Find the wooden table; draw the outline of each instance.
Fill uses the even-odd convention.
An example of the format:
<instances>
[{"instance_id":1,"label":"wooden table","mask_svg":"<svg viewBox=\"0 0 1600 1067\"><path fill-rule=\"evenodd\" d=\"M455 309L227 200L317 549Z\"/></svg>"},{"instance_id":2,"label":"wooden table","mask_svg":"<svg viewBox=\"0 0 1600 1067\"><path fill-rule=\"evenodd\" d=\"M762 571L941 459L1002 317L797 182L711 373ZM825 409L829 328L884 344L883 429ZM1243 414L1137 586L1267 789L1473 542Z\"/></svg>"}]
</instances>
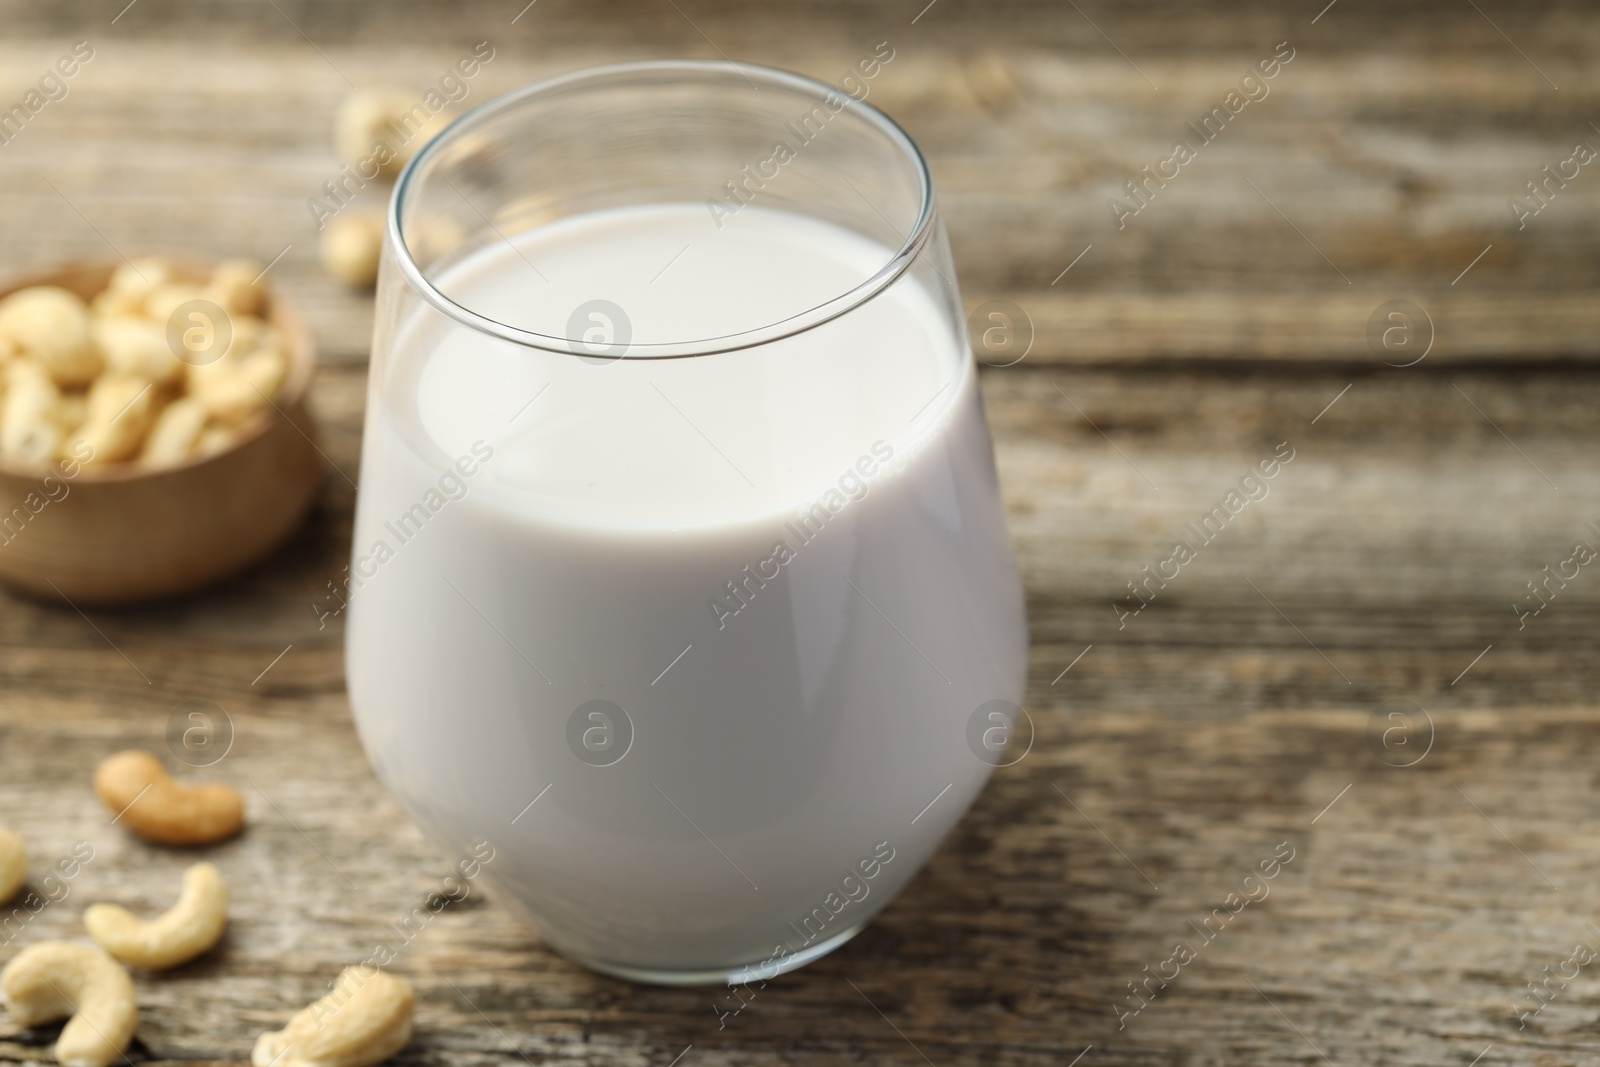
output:
<instances>
[{"instance_id":1,"label":"wooden table","mask_svg":"<svg viewBox=\"0 0 1600 1067\"><path fill-rule=\"evenodd\" d=\"M984 388L1030 605L1032 753L996 778L903 897L843 951L774 983L720 1029L714 992L651 989L593 976L549 953L483 892L447 909L405 948L395 969L419 987L418 1036L396 1063L743 1064L1567 1064L1600 1057L1594 963L1537 1004L1526 984L1561 969L1579 941L1600 948L1594 897L1600 579L1586 569L1521 629L1512 604L1580 541L1599 548L1600 174L1586 166L1520 228L1506 201L1583 142L1600 146L1600 16L1578 4L1145 4L811 3L738 8L705 0L465 4L137 3L9 5L0 101L13 100L79 38L96 56L0 155L0 262L7 270L118 249L193 250L279 259L270 276L309 310L325 356L313 400L331 462L355 477L371 304L323 278L306 201L335 169L327 127L347 84L423 87L480 39L497 49L471 99L584 64L658 55L732 56L836 79L883 40L896 50L870 97L904 122L932 158L969 308L1002 298L1022 307L1036 335L1026 360L984 373ZM332 474L314 519L266 564L207 594L139 610L91 612L6 598L0 617L0 820L26 833L39 868L86 839L96 857L12 945L80 933L81 906L98 898L163 907L188 856L135 843L109 822L88 788L96 760L126 745L162 750L168 717L187 700L225 707L236 738L212 774L245 790L251 829L214 855L234 885L234 918L224 949L172 974L142 980L138 1060L234 1063L429 895L446 868L368 772L347 715L339 620L320 628L312 606L347 558L353 487ZM1117 619L1126 584L1281 441L1296 457L1251 505L1137 616ZM1295 58L1119 230L1108 202L1285 40ZM1436 334L1420 365L1385 367L1366 343L1369 315L1395 298L1423 306ZM1279 847L1294 858L1209 941L1198 928ZM47 1041L0 1018L0 1063L48 1061ZM1128 984L1162 970L1180 940L1195 953L1137 1014Z\"/></svg>"}]
</instances>

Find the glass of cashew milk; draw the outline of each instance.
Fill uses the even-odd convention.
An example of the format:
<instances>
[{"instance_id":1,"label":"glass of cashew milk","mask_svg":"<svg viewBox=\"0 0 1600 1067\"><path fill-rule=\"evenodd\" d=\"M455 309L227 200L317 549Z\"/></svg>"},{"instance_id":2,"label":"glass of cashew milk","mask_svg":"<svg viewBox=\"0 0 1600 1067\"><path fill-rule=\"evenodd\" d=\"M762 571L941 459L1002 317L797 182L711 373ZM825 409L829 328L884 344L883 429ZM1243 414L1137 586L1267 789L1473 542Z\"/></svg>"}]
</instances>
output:
<instances>
[{"instance_id":1,"label":"glass of cashew milk","mask_svg":"<svg viewBox=\"0 0 1600 1067\"><path fill-rule=\"evenodd\" d=\"M347 672L356 721L374 769L410 816L452 854L486 839L496 850L481 872L499 899L558 952L594 970L641 981L676 984L764 979L814 960L849 940L907 884L983 787L1020 715L1027 643L1024 607L948 245L922 154L897 125L854 93L781 71L728 63L648 62L581 71L507 94L463 116L416 155L394 189L381 270L351 574Z\"/></svg>"}]
</instances>

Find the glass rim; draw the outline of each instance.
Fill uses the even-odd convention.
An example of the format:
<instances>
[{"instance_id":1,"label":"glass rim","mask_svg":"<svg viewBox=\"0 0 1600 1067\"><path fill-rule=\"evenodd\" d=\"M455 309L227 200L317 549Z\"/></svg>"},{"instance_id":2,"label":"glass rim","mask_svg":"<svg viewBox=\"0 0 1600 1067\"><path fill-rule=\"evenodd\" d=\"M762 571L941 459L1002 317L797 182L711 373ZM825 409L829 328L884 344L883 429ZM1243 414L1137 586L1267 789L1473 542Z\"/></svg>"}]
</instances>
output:
<instances>
[{"instance_id":1,"label":"glass rim","mask_svg":"<svg viewBox=\"0 0 1600 1067\"><path fill-rule=\"evenodd\" d=\"M936 224L931 172L920 149L902 127L881 110L821 80L772 67L721 60L644 60L590 67L535 82L493 98L459 116L420 148L403 168L390 198L385 231L397 266L409 287L433 308L468 328L526 347L593 360L595 355L578 340L520 329L468 309L444 294L426 277L407 246L400 213L418 168L438 150L501 114L534 99L575 86L636 75L672 73L700 76L738 74L742 80L800 91L824 106L828 97L837 96L847 101L838 113L853 110L885 135L912 167L918 183L919 209L909 234L875 273L854 287L823 302L767 325L710 338L654 343L630 343L621 355L606 355L606 359L660 359L705 356L759 346L799 334L829 322L865 304L904 274L926 246Z\"/></svg>"}]
</instances>

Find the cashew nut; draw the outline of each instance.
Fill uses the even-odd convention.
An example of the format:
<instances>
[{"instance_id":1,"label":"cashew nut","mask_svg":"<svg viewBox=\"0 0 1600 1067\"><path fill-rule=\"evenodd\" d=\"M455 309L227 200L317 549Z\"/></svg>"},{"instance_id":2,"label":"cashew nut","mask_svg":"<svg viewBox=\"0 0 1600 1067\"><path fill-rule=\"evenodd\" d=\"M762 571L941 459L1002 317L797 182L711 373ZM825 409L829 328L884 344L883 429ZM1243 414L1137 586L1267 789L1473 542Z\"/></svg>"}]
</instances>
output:
<instances>
[{"instance_id":1,"label":"cashew nut","mask_svg":"<svg viewBox=\"0 0 1600 1067\"><path fill-rule=\"evenodd\" d=\"M296 1014L283 1031L261 1033L250 1056L254 1067L371 1067L400 1052L412 1035L413 992L409 983L378 970L364 977L359 966L343 970L332 992Z\"/></svg>"},{"instance_id":2,"label":"cashew nut","mask_svg":"<svg viewBox=\"0 0 1600 1067\"><path fill-rule=\"evenodd\" d=\"M232 359L240 358L260 347L277 347L277 335L267 323L258 317L241 315L231 316L232 336L224 357Z\"/></svg>"},{"instance_id":3,"label":"cashew nut","mask_svg":"<svg viewBox=\"0 0 1600 1067\"><path fill-rule=\"evenodd\" d=\"M127 750L105 758L96 769L93 786L107 808L133 831L151 840L169 844L201 844L217 841L235 834L243 827L243 798L235 789L217 782L189 786L173 780L155 756L142 750Z\"/></svg>"},{"instance_id":4,"label":"cashew nut","mask_svg":"<svg viewBox=\"0 0 1600 1067\"><path fill-rule=\"evenodd\" d=\"M387 143L391 132L387 129L390 118L408 105L407 95L403 90L384 89L354 92L343 99L335 114L333 137L335 149L341 160L353 164L373 154L377 144ZM392 178L401 168L386 160L378 164L381 173Z\"/></svg>"},{"instance_id":5,"label":"cashew nut","mask_svg":"<svg viewBox=\"0 0 1600 1067\"><path fill-rule=\"evenodd\" d=\"M194 454L199 457L206 457L214 455L231 448L237 440L237 434L232 428L225 426L210 426L201 433L195 445Z\"/></svg>"},{"instance_id":6,"label":"cashew nut","mask_svg":"<svg viewBox=\"0 0 1600 1067\"><path fill-rule=\"evenodd\" d=\"M143 310L144 314L165 329L167 323L180 306L194 300L209 299L205 291L196 284L178 281L160 284L150 289L144 301Z\"/></svg>"},{"instance_id":7,"label":"cashew nut","mask_svg":"<svg viewBox=\"0 0 1600 1067\"><path fill-rule=\"evenodd\" d=\"M290 372L287 346L262 316L270 306L257 264L243 260L224 261L206 274L159 257L122 262L89 306L68 290L43 285L20 290L0 301L0 463L40 469L59 457L96 468L134 461L147 470L166 468L233 448L266 413ZM210 302L212 311L189 309L182 324L171 319L189 301ZM179 326L186 351L174 347Z\"/></svg>"},{"instance_id":8,"label":"cashew nut","mask_svg":"<svg viewBox=\"0 0 1600 1067\"><path fill-rule=\"evenodd\" d=\"M442 113L433 113L404 89L375 89L353 92L341 102L335 117L334 142L341 159L355 166L369 160L383 177L393 178L399 174L414 152L448 122Z\"/></svg>"},{"instance_id":9,"label":"cashew nut","mask_svg":"<svg viewBox=\"0 0 1600 1067\"><path fill-rule=\"evenodd\" d=\"M240 361L240 371L263 402L276 394L287 372L287 365L281 353L273 348L260 348Z\"/></svg>"},{"instance_id":10,"label":"cashew nut","mask_svg":"<svg viewBox=\"0 0 1600 1067\"><path fill-rule=\"evenodd\" d=\"M263 407L275 396L285 377L287 365L277 346L277 335L269 330L262 333L253 352L235 357L233 347L227 357L207 364L190 366L188 376L190 393L216 421L237 426Z\"/></svg>"},{"instance_id":11,"label":"cashew nut","mask_svg":"<svg viewBox=\"0 0 1600 1067\"><path fill-rule=\"evenodd\" d=\"M0 992L20 1026L31 1027L70 1016L55 1045L55 1058L64 1067L106 1067L122 1056L137 1027L137 1010L132 982L124 968L97 948L58 941L36 943L21 951L0 973Z\"/></svg>"},{"instance_id":12,"label":"cashew nut","mask_svg":"<svg viewBox=\"0 0 1600 1067\"><path fill-rule=\"evenodd\" d=\"M101 360L90 338L88 306L76 294L54 286L35 286L18 290L0 301L0 334L10 339L23 354L35 359L57 385L82 385L93 379L100 369Z\"/></svg>"},{"instance_id":13,"label":"cashew nut","mask_svg":"<svg viewBox=\"0 0 1600 1067\"><path fill-rule=\"evenodd\" d=\"M91 332L110 370L151 379L164 384L171 384L181 379L185 367L169 347L164 325L135 315L96 315L91 322Z\"/></svg>"},{"instance_id":14,"label":"cashew nut","mask_svg":"<svg viewBox=\"0 0 1600 1067\"><path fill-rule=\"evenodd\" d=\"M125 261L116 267L109 282L107 291L119 293L146 293L154 286L177 280L179 272L173 262L161 257L143 257L130 261Z\"/></svg>"},{"instance_id":15,"label":"cashew nut","mask_svg":"<svg viewBox=\"0 0 1600 1067\"><path fill-rule=\"evenodd\" d=\"M27 859L23 839L15 833L0 826L0 904L4 904L12 898L27 880Z\"/></svg>"},{"instance_id":16,"label":"cashew nut","mask_svg":"<svg viewBox=\"0 0 1600 1067\"><path fill-rule=\"evenodd\" d=\"M324 267L333 275L352 287L371 287L377 279L385 224L383 213L352 210L331 220L325 228L321 242L321 256Z\"/></svg>"},{"instance_id":17,"label":"cashew nut","mask_svg":"<svg viewBox=\"0 0 1600 1067\"><path fill-rule=\"evenodd\" d=\"M87 400L85 395L77 394L62 394L53 409L53 416L57 424L65 433L75 430L85 421L87 414Z\"/></svg>"},{"instance_id":18,"label":"cashew nut","mask_svg":"<svg viewBox=\"0 0 1600 1067\"><path fill-rule=\"evenodd\" d=\"M124 963L159 970L183 964L216 946L227 923L228 890L217 869L209 863L198 863L185 872L183 890L176 905L152 921L141 920L122 906L108 903L94 903L84 913L84 923L91 937L115 958Z\"/></svg>"},{"instance_id":19,"label":"cashew nut","mask_svg":"<svg viewBox=\"0 0 1600 1067\"><path fill-rule=\"evenodd\" d=\"M155 399L153 382L133 376L118 374L106 374L96 379L88 392L84 422L74 434L68 450L77 451L73 446L80 442L88 444L95 465L126 460L135 456L154 420Z\"/></svg>"},{"instance_id":20,"label":"cashew nut","mask_svg":"<svg viewBox=\"0 0 1600 1067\"><path fill-rule=\"evenodd\" d=\"M256 263L246 260L229 260L217 265L206 288L206 296L225 310L230 316L239 315L259 316L264 309L265 290L257 281L262 272Z\"/></svg>"},{"instance_id":21,"label":"cashew nut","mask_svg":"<svg viewBox=\"0 0 1600 1067\"><path fill-rule=\"evenodd\" d=\"M94 315L119 316L142 316L146 292L141 290L119 290L108 288L93 297L88 303Z\"/></svg>"},{"instance_id":22,"label":"cashew nut","mask_svg":"<svg viewBox=\"0 0 1600 1067\"><path fill-rule=\"evenodd\" d=\"M177 265L161 257L145 257L121 263L116 267L106 288L91 301L91 307L96 314L143 316L146 298L155 287L186 279L185 274Z\"/></svg>"},{"instance_id":23,"label":"cashew nut","mask_svg":"<svg viewBox=\"0 0 1600 1067\"><path fill-rule=\"evenodd\" d=\"M0 456L25 465L42 466L54 459L60 447L63 431L54 416L61 398L59 390L40 365L28 359L17 359L7 364L5 370L5 398L0 410Z\"/></svg>"},{"instance_id":24,"label":"cashew nut","mask_svg":"<svg viewBox=\"0 0 1600 1067\"><path fill-rule=\"evenodd\" d=\"M140 464L146 467L161 467L172 466L182 462L194 452L205 426L207 415L205 408L193 398L181 397L174 400L163 409L148 437L139 458Z\"/></svg>"}]
</instances>

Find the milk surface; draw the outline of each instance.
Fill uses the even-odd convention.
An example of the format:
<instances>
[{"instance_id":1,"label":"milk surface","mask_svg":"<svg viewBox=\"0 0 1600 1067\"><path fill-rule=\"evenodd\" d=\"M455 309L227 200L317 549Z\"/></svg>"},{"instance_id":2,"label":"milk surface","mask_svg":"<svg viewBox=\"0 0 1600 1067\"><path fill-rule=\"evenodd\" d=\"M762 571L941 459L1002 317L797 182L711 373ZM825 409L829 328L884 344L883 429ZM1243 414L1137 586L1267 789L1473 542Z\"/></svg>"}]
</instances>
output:
<instances>
[{"instance_id":1,"label":"milk surface","mask_svg":"<svg viewBox=\"0 0 1600 1067\"><path fill-rule=\"evenodd\" d=\"M990 773L965 740L973 709L996 699L1020 701L1027 644L1021 599L970 356L942 319L936 296L908 274L869 302L822 326L759 348L691 358L592 360L531 350L469 330L427 309L402 320L373 384L365 434L348 634L348 679L361 736L381 777L414 818L454 852L483 837L498 849L483 877L555 947L592 965L620 970L729 971L789 959L866 921L911 878ZM600 301L622 310L634 346L726 336L796 315L867 280L892 250L832 225L752 205L717 230L701 205L666 205L581 216L492 243L447 270L437 288L472 311L527 330L565 337L576 310ZM577 321L615 338L615 314Z\"/></svg>"}]
</instances>

